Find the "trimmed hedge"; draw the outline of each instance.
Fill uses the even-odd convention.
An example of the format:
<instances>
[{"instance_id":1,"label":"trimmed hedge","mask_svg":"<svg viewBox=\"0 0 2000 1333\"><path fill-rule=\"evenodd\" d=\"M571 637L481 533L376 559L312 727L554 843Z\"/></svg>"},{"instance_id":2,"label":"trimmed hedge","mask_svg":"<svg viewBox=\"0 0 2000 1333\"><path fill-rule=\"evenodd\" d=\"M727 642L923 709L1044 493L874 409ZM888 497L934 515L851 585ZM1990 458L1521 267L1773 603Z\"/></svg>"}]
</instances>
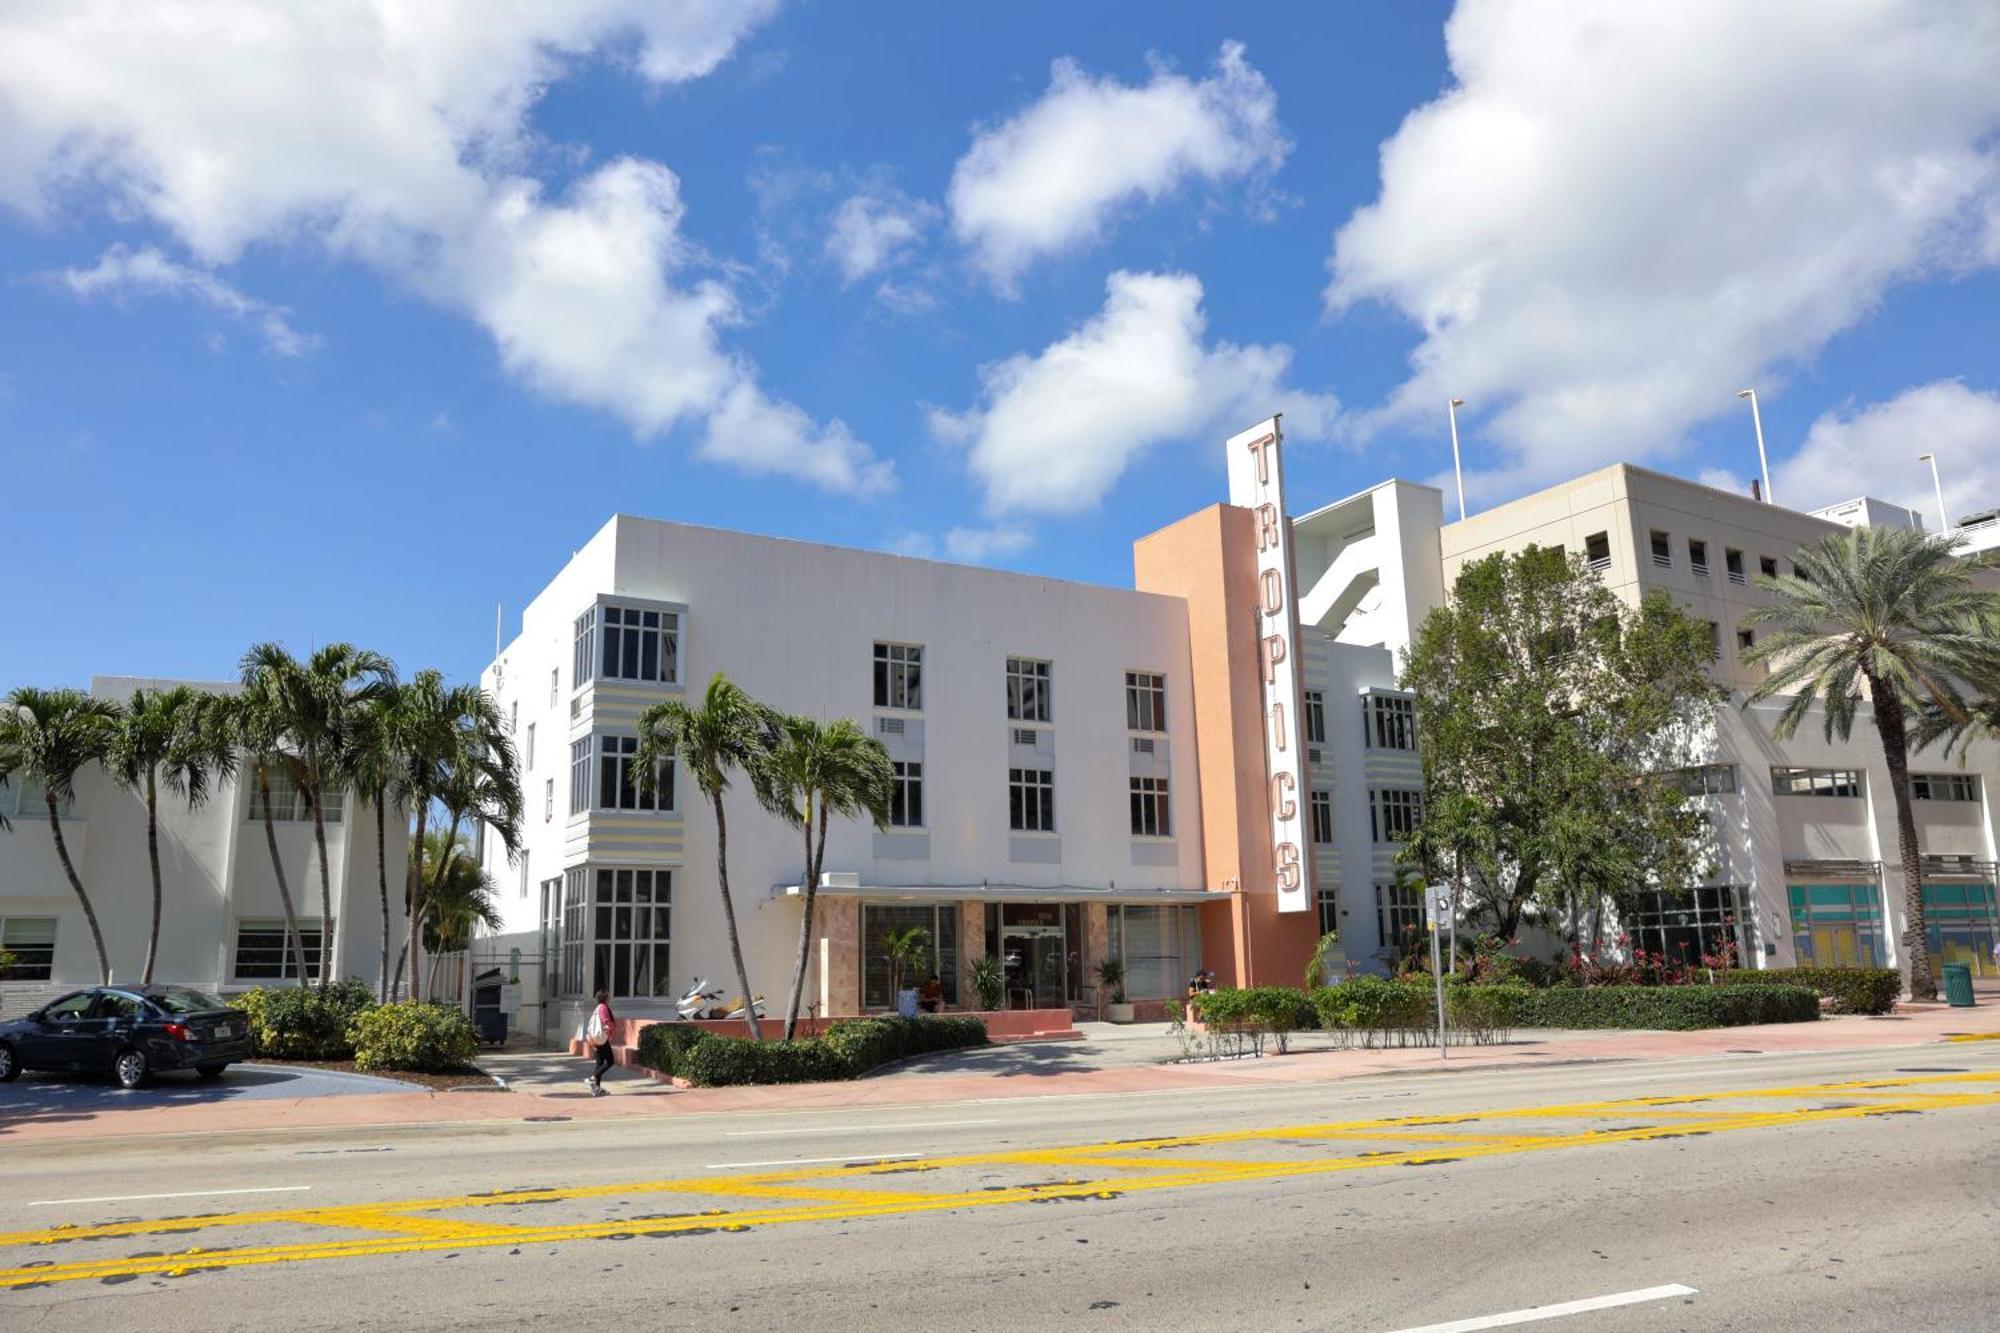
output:
<instances>
[{"instance_id":1,"label":"trimmed hedge","mask_svg":"<svg viewBox=\"0 0 2000 1333\"><path fill-rule=\"evenodd\" d=\"M1784 969L1731 971L1717 977L1720 984L1742 986L1796 985L1812 989L1821 997L1834 1001L1829 1012L1841 1014L1887 1014L1892 1010L1902 991L1901 977L1897 970L1889 968L1843 968L1804 966Z\"/></svg>"},{"instance_id":2,"label":"trimmed hedge","mask_svg":"<svg viewBox=\"0 0 2000 1333\"><path fill-rule=\"evenodd\" d=\"M356 1016L348 1030L354 1047L354 1064L359 1070L400 1070L420 1072L442 1072L467 1066L475 1055L478 1040L470 1017L453 1005L417 1002L400 1002L374 1007Z\"/></svg>"},{"instance_id":3,"label":"trimmed hedge","mask_svg":"<svg viewBox=\"0 0 2000 1333\"><path fill-rule=\"evenodd\" d=\"M988 1037L984 1023L974 1017L944 1016L858 1018L833 1024L821 1036L788 1042L762 1042L724 1036L682 1024L650 1024L639 1031L638 1057L641 1065L704 1087L832 1081L855 1078L885 1063L915 1055L987 1045Z\"/></svg>"},{"instance_id":4,"label":"trimmed hedge","mask_svg":"<svg viewBox=\"0 0 2000 1333\"><path fill-rule=\"evenodd\" d=\"M1691 1030L1770 1023L1815 1021L1820 1015L1817 993L1797 985L1685 986L1654 987L1615 985L1585 988L1558 988L1522 992L1516 1018L1522 1026L1561 1028L1613 1028Z\"/></svg>"},{"instance_id":5,"label":"trimmed hedge","mask_svg":"<svg viewBox=\"0 0 2000 1333\"><path fill-rule=\"evenodd\" d=\"M1314 990L1311 998L1322 1029L1343 1034L1365 1046L1434 1044L1436 1040L1436 993L1431 981L1358 977ZM1446 1026L1458 1041L1481 1045L1502 1041L1519 1021L1520 1007L1531 990L1511 983L1469 984L1447 982L1445 990Z\"/></svg>"},{"instance_id":6,"label":"trimmed hedge","mask_svg":"<svg viewBox=\"0 0 2000 1333\"><path fill-rule=\"evenodd\" d=\"M258 988L234 998L233 1005L247 1012L256 1055L279 1059L340 1062L354 1056L349 1030L353 1019L377 1005L374 993L366 983L354 978L334 983L323 992L315 987Z\"/></svg>"}]
</instances>

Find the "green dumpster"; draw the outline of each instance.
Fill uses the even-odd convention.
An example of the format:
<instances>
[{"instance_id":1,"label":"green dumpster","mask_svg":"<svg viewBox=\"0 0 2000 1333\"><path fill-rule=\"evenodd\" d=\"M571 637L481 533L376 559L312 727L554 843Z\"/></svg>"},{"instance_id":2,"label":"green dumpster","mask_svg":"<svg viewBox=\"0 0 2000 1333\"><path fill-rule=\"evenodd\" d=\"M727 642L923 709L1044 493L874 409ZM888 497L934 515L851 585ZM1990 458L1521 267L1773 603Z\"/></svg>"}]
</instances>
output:
<instances>
[{"instance_id":1,"label":"green dumpster","mask_svg":"<svg viewBox=\"0 0 2000 1333\"><path fill-rule=\"evenodd\" d=\"M1952 1007L1971 1007L1975 1004L1970 967L1965 964L1945 964L1942 969L1942 978L1947 1001Z\"/></svg>"}]
</instances>

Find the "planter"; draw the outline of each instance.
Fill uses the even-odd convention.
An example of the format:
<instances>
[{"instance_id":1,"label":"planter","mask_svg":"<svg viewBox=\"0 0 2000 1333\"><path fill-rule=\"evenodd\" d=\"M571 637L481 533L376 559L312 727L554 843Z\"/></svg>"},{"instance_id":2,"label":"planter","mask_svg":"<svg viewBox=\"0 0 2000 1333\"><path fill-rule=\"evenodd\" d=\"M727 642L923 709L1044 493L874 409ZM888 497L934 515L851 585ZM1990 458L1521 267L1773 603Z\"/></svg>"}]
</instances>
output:
<instances>
[{"instance_id":1,"label":"planter","mask_svg":"<svg viewBox=\"0 0 2000 1333\"><path fill-rule=\"evenodd\" d=\"M1106 1014L1109 1022L1123 1024L1128 1024L1135 1021L1135 1005L1131 1003L1123 1003L1111 1002L1106 1007Z\"/></svg>"}]
</instances>

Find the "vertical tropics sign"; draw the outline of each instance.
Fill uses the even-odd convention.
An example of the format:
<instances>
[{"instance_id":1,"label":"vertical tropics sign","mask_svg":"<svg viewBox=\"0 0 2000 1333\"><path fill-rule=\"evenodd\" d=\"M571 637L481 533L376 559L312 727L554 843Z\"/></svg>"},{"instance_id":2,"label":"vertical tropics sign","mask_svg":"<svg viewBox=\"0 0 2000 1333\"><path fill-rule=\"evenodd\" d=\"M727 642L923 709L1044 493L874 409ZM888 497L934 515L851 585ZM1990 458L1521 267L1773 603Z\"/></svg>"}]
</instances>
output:
<instances>
[{"instance_id":1,"label":"vertical tropics sign","mask_svg":"<svg viewBox=\"0 0 2000 1333\"><path fill-rule=\"evenodd\" d=\"M1300 663L1291 531L1284 504L1280 420L1277 416L1230 438L1226 445L1230 504L1250 509L1256 516L1257 624L1271 823L1270 840L1280 912L1306 911L1311 906L1302 810L1308 803L1298 725Z\"/></svg>"}]
</instances>

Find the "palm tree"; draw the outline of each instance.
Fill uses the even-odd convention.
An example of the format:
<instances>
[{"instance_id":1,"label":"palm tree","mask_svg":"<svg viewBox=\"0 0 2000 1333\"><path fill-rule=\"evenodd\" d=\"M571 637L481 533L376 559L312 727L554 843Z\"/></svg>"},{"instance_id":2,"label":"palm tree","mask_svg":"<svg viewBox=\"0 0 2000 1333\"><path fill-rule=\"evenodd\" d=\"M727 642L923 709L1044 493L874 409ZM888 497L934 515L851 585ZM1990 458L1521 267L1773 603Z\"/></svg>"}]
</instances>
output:
<instances>
[{"instance_id":1,"label":"palm tree","mask_svg":"<svg viewBox=\"0 0 2000 1333\"><path fill-rule=\"evenodd\" d=\"M108 954L95 910L71 857L62 830L60 806L73 797L75 776L87 765L105 759L121 711L117 705L73 689L45 690L22 686L9 694L0 712L0 769L40 786L58 860L82 908L98 955L101 984L112 980Z\"/></svg>"},{"instance_id":2,"label":"palm tree","mask_svg":"<svg viewBox=\"0 0 2000 1333\"><path fill-rule=\"evenodd\" d=\"M810 950L817 888L821 877L829 818L835 814L848 818L866 814L878 828L886 827L895 776L887 750L848 718L825 724L808 716L792 715L776 718L771 750L764 761L759 795L765 806L801 832L804 842L803 911L784 1031L786 1042L794 1037Z\"/></svg>"},{"instance_id":3,"label":"palm tree","mask_svg":"<svg viewBox=\"0 0 2000 1333\"><path fill-rule=\"evenodd\" d=\"M761 1041L761 1030L743 956L727 873L727 837L724 799L731 769L740 769L750 776L762 799L766 757L770 748L771 715L719 671L712 679L698 707L678 699L663 700L644 709L637 721L639 744L635 758L642 787L649 790L661 765L671 759L690 775L712 807L716 825L719 890L732 957L746 1005L746 1019L752 1038Z\"/></svg>"},{"instance_id":4,"label":"palm tree","mask_svg":"<svg viewBox=\"0 0 2000 1333\"><path fill-rule=\"evenodd\" d=\"M162 876L158 840L158 801L162 786L194 809L206 803L211 791L211 779L227 778L235 771L236 751L217 697L182 684L163 689L138 689L132 694L116 724L105 763L113 779L140 798L145 810L152 897L152 909L142 982L150 985L155 975L163 908Z\"/></svg>"},{"instance_id":5,"label":"palm tree","mask_svg":"<svg viewBox=\"0 0 2000 1333\"><path fill-rule=\"evenodd\" d=\"M423 987L415 988L418 995L428 995L435 984L434 970L441 954L465 948L476 925L498 930L504 923L497 906L497 889L491 877L473 860L470 850L462 841L435 830L425 837L425 861L430 870L424 902L423 931L425 946L432 954L433 975Z\"/></svg>"},{"instance_id":6,"label":"palm tree","mask_svg":"<svg viewBox=\"0 0 2000 1333\"><path fill-rule=\"evenodd\" d=\"M259 814L281 904L295 976L303 986L308 975L302 938L275 831L271 774L283 760L283 716L274 683L261 676L252 679L246 674L244 691L228 700L225 717L234 744L249 752L256 787L253 810Z\"/></svg>"},{"instance_id":7,"label":"palm tree","mask_svg":"<svg viewBox=\"0 0 2000 1333\"><path fill-rule=\"evenodd\" d=\"M403 746L408 698L405 687L393 681L383 681L379 692L353 713L344 752L343 780L360 796L366 799L374 814L376 863L380 901L380 961L378 973L378 1000L389 1001L391 978L390 964L391 930L386 865L386 813L392 803L400 803L405 767Z\"/></svg>"},{"instance_id":8,"label":"palm tree","mask_svg":"<svg viewBox=\"0 0 2000 1333\"><path fill-rule=\"evenodd\" d=\"M1826 737L1848 739L1863 695L1871 701L1890 776L1895 804L1906 918L1900 955L1905 985L1912 999L1933 1000L1937 990L1930 965L1919 852L1912 811L1908 767L1910 713L1931 708L1954 720L1966 716L1957 681L1982 678L1995 668L1996 644L1978 623L1996 614L1995 594L1974 585L1968 566L1954 555L1961 539L1933 537L1908 529L1860 527L1827 536L1795 553L1793 576L1757 580L1774 601L1749 613L1745 621L1776 626L1776 631L1743 655L1746 662L1768 662L1770 673L1746 700L1746 706L1782 694L1789 695L1773 729L1775 739L1789 739L1822 699Z\"/></svg>"}]
</instances>

